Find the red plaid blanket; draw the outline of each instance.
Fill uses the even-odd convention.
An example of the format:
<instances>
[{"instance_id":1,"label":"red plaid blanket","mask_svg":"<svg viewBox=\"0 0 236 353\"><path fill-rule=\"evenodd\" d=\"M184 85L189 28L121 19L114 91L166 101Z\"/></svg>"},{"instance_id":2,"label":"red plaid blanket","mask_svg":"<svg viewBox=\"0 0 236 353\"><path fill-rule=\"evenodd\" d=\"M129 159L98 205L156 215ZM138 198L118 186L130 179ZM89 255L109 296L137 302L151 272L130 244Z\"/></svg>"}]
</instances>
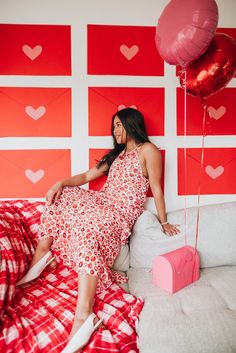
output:
<instances>
[{"instance_id":1,"label":"red plaid blanket","mask_svg":"<svg viewBox=\"0 0 236 353\"><path fill-rule=\"evenodd\" d=\"M1 258L0 283L0 353L6 353L15 352L19 353L40 352L60 353L66 343L72 326L76 304L77 292L77 274L71 269L65 266L60 262L56 270L46 269L40 278L23 288L15 286L17 280L23 276L31 260L37 240L37 230L44 203L18 200L0 202L0 236ZM136 328L138 321L138 316L143 306L143 298L137 298L126 292L114 283L107 290L96 296L95 300L94 311L98 316L103 318L106 329L101 327L92 336L83 352L89 353L102 352L107 353L111 352L134 353L138 352Z\"/></svg>"}]
</instances>

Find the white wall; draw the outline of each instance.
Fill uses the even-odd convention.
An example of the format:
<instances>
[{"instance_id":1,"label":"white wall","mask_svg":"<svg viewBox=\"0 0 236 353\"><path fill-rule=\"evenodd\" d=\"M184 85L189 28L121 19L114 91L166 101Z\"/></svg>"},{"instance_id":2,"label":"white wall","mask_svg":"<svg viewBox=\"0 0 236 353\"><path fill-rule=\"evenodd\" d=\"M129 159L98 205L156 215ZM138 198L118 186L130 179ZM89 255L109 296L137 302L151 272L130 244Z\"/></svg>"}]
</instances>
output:
<instances>
[{"instance_id":1,"label":"white wall","mask_svg":"<svg viewBox=\"0 0 236 353\"><path fill-rule=\"evenodd\" d=\"M87 90L89 86L114 86L165 87L166 93L165 110L166 132L165 137L151 138L153 142L165 148L167 154L165 180L165 196L168 211L184 207L184 197L177 196L177 178L172 176L177 174L176 147L183 147L183 137L174 135L176 123L175 103L176 87L180 85L175 75L175 67L165 64L165 77L103 76L87 76L87 35L86 30L87 24L133 25L156 26L157 21L164 7L168 2L167 0L115 0L0 0L0 22L14 24L60 24L71 25L72 31L72 77L20 76L0 76L0 86L37 87L72 87L72 119L73 133L71 138L1 138L0 143L0 149L27 149L54 148L70 148L72 153L72 175L88 169L88 147L104 148L112 146L111 137L88 137L87 118L88 113L87 102ZM219 22L218 27L236 27L235 15L236 11L236 0L218 0L219 16ZM235 136L211 136L206 138L205 147L231 147L235 145ZM230 201L235 199L235 195L202 195L201 204ZM201 137L186 137L186 143L187 147L201 147ZM197 204L197 196L187 196L187 206L193 206ZM236 77L230 82L229 87L236 87ZM153 209L153 200L148 200L147 207ZM84 116L83 122L78 120L78 116Z\"/></svg>"}]
</instances>

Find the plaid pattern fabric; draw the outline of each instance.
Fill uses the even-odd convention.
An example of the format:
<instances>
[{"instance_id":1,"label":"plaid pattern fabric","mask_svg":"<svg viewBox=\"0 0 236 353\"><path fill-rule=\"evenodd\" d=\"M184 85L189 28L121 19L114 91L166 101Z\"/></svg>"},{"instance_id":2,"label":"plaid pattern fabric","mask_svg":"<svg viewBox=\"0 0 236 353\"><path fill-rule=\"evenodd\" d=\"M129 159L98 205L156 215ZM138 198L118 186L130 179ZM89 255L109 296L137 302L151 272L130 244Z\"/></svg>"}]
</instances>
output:
<instances>
[{"instance_id":1,"label":"plaid pattern fabric","mask_svg":"<svg viewBox=\"0 0 236 353\"><path fill-rule=\"evenodd\" d=\"M71 269L59 262L57 269L47 268L38 279L23 287L15 287L16 283L26 271L31 260L37 241L37 231L41 213L44 206L42 202L31 202L23 200L0 202L0 235L1 257L0 284L0 352L5 353L18 352L16 353L43 352L59 353L66 344L72 326L77 299L77 274ZM143 300L128 293L114 283L107 289L95 297L94 311L99 318L103 317L103 322L107 329L99 328L93 335L83 351L87 353L104 352L111 352L134 353L138 352L136 328L139 314L143 306Z\"/></svg>"}]
</instances>

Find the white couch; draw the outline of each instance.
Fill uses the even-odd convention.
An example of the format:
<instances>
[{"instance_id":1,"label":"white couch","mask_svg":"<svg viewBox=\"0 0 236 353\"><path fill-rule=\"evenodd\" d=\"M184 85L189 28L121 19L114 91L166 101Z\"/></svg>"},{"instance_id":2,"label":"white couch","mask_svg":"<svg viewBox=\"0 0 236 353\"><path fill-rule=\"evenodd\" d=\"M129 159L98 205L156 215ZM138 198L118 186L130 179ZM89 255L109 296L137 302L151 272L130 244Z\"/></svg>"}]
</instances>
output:
<instances>
[{"instance_id":1,"label":"white couch","mask_svg":"<svg viewBox=\"0 0 236 353\"><path fill-rule=\"evenodd\" d=\"M161 231L161 227L155 215L146 210L139 218L135 224L130 241L130 251L125 247L116 262L114 267L127 272L129 277L128 288L131 293L144 298L145 304L141 314L138 328L140 353L236 353L236 202L219 204L200 207L200 215L198 247L201 263L201 270L200 279L196 282L174 294L170 294L152 284L152 274L151 270L153 258L158 255L172 250L184 245L184 210L173 211L168 214L168 220L172 223L181 225L181 234L174 237L168 237ZM189 245L193 246L195 237L197 208L187 208L187 225L186 232Z\"/></svg>"}]
</instances>

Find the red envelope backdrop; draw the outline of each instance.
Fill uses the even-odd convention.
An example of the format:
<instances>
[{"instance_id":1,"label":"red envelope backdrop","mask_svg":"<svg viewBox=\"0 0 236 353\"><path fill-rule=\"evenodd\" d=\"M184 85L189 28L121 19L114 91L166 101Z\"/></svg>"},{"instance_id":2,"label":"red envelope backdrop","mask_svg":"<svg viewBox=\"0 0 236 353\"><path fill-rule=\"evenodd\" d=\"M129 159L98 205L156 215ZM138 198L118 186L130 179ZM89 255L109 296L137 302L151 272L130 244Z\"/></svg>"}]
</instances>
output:
<instances>
[{"instance_id":1,"label":"red envelope backdrop","mask_svg":"<svg viewBox=\"0 0 236 353\"><path fill-rule=\"evenodd\" d=\"M151 76L164 76L164 61L160 56L155 46L155 27L135 26L93 25L88 25L88 74L101 75L128 75Z\"/></svg>"},{"instance_id":2,"label":"red envelope backdrop","mask_svg":"<svg viewBox=\"0 0 236 353\"><path fill-rule=\"evenodd\" d=\"M138 88L134 87L130 88L116 87L89 87L89 136L107 136L111 135L111 118L117 111L126 107L132 107L141 111L144 116L148 135L151 136L159 135L160 136L164 135L164 88Z\"/></svg>"},{"instance_id":3,"label":"red envelope backdrop","mask_svg":"<svg viewBox=\"0 0 236 353\"><path fill-rule=\"evenodd\" d=\"M71 175L70 150L0 150L0 157L1 168L0 179L0 198L15 198L44 197L48 189L57 181Z\"/></svg>"},{"instance_id":4,"label":"red envelope backdrop","mask_svg":"<svg viewBox=\"0 0 236 353\"><path fill-rule=\"evenodd\" d=\"M236 194L236 188L235 178L236 172L236 148L204 148L204 160L201 175L200 190L200 194ZM186 175L187 173L186 192L187 195L194 195L198 194L198 188L200 177L201 148L186 148ZM180 148L178 151L178 195L185 195L184 164L184 149Z\"/></svg>"},{"instance_id":5,"label":"red envelope backdrop","mask_svg":"<svg viewBox=\"0 0 236 353\"><path fill-rule=\"evenodd\" d=\"M18 137L22 136L31 137L38 136L67 137L71 136L71 88L26 88L0 87L0 137L6 137L10 136Z\"/></svg>"},{"instance_id":6,"label":"red envelope backdrop","mask_svg":"<svg viewBox=\"0 0 236 353\"><path fill-rule=\"evenodd\" d=\"M71 75L71 43L70 26L58 25L40 25L6 24L0 24L0 43L1 47L0 66L0 75Z\"/></svg>"},{"instance_id":7,"label":"red envelope backdrop","mask_svg":"<svg viewBox=\"0 0 236 353\"><path fill-rule=\"evenodd\" d=\"M89 149L89 168L93 168L102 157L104 155L109 152L109 149L103 149L91 148L93 149ZM94 190L100 190L102 187L107 178L105 175L101 177L90 182L89 183L89 189Z\"/></svg>"},{"instance_id":8,"label":"red envelope backdrop","mask_svg":"<svg viewBox=\"0 0 236 353\"><path fill-rule=\"evenodd\" d=\"M89 152L89 168L92 168L95 164L96 166L96 161L99 161L102 157L104 155L110 150L108 149L90 149ZM89 189L94 190L100 190L102 187L107 178L105 175L101 177L90 182L89 183ZM163 170L161 183L163 192L164 192L165 164L165 150L160 150L162 157L162 170ZM153 197L150 187L147 194L148 197Z\"/></svg>"},{"instance_id":9,"label":"red envelope backdrop","mask_svg":"<svg viewBox=\"0 0 236 353\"><path fill-rule=\"evenodd\" d=\"M207 99L207 111L208 113L206 117L206 133L209 135L232 135L236 134L236 120L235 116L236 106L236 88L226 88ZM186 135L202 135L203 116L204 112L203 108L198 98L187 95L186 98ZM178 87L177 92L177 135L184 135L184 90Z\"/></svg>"}]
</instances>

